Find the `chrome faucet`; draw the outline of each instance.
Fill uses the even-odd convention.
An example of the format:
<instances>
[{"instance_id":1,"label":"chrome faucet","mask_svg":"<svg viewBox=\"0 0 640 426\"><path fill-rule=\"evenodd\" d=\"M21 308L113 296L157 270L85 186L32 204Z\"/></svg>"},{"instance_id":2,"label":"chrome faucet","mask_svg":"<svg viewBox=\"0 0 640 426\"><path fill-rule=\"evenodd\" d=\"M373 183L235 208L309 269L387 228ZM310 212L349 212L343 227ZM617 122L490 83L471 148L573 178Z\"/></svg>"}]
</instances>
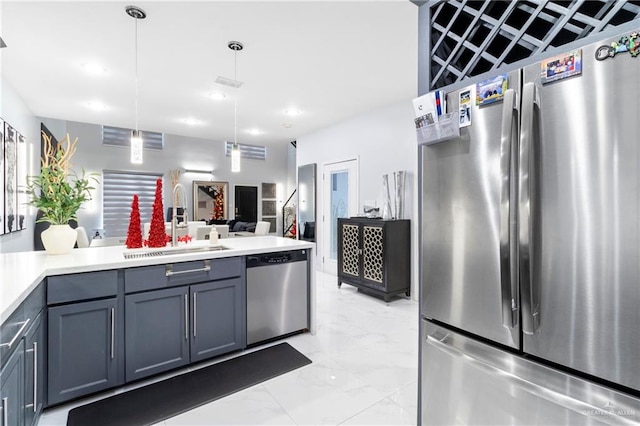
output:
<instances>
[{"instance_id":1,"label":"chrome faucet","mask_svg":"<svg viewBox=\"0 0 640 426\"><path fill-rule=\"evenodd\" d=\"M179 215L182 219L183 227L187 227L187 208L186 191L182 184L179 183L174 186L172 194L172 200L174 204L177 202L177 195L179 187L182 191L183 197L182 196L183 211L181 215ZM178 246L177 233L177 227L179 227L178 222L177 206L174 205L172 209L171 232L171 246Z\"/></svg>"}]
</instances>

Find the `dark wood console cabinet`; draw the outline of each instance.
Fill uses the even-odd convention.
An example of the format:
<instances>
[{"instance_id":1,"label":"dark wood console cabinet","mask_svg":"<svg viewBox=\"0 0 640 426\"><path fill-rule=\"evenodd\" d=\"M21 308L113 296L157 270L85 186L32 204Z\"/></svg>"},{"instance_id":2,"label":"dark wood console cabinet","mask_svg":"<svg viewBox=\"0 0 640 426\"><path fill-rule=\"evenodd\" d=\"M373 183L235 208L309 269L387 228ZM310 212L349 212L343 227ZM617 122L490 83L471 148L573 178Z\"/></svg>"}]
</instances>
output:
<instances>
[{"instance_id":1,"label":"dark wood console cabinet","mask_svg":"<svg viewBox=\"0 0 640 426\"><path fill-rule=\"evenodd\" d=\"M410 297L410 279L411 275L410 260L410 220L388 220L361 218L338 218L338 288L343 283L352 285L365 293L382 298L388 302L392 296L404 293Z\"/></svg>"}]
</instances>

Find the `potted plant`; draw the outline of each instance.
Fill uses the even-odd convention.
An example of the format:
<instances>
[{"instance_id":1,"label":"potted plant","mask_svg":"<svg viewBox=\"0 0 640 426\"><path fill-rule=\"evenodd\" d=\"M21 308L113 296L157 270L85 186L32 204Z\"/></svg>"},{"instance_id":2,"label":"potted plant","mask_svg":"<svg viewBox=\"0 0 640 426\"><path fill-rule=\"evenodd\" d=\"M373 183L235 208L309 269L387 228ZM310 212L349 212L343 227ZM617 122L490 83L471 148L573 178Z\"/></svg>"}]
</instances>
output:
<instances>
[{"instance_id":1,"label":"potted plant","mask_svg":"<svg viewBox=\"0 0 640 426\"><path fill-rule=\"evenodd\" d=\"M77 212L83 203L90 200L92 188L83 168L82 173L79 177L71 168L71 159L76 151L77 137L72 143L68 134L54 146L50 137L43 132L43 152L41 158L41 171L39 175L27 177L27 191L30 196L28 204L37 208L42 212L42 216L37 222L47 222L52 225L42 233L41 238L46 251L51 254L61 254L68 253L73 249L77 236L76 231L69 226L69 220L77 220ZM89 175L90 179L95 179Z\"/></svg>"}]
</instances>

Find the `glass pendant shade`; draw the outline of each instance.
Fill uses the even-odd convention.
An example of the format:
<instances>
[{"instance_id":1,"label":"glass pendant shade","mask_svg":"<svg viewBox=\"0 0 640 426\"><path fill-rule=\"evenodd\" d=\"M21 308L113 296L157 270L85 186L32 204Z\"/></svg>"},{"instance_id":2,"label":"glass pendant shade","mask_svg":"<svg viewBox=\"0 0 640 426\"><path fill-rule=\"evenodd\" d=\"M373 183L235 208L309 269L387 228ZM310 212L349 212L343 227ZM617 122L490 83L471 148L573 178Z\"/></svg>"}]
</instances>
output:
<instances>
[{"instance_id":1,"label":"glass pendant shade","mask_svg":"<svg viewBox=\"0 0 640 426\"><path fill-rule=\"evenodd\" d=\"M241 170L241 154L238 143L234 143L231 152L231 171L234 172L240 172Z\"/></svg>"},{"instance_id":2,"label":"glass pendant shade","mask_svg":"<svg viewBox=\"0 0 640 426\"><path fill-rule=\"evenodd\" d=\"M143 164L143 140L139 131L133 130L131 134L131 141L130 145L131 149L131 155L130 159L131 163L136 164Z\"/></svg>"}]
</instances>

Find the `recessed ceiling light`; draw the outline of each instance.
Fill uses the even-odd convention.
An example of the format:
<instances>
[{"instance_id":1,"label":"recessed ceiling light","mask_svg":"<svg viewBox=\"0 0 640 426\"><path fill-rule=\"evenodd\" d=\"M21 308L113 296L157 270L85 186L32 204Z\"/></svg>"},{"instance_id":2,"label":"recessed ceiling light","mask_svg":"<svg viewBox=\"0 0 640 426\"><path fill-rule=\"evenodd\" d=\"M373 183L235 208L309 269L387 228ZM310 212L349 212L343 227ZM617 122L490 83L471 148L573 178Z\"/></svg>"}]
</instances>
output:
<instances>
[{"instance_id":1,"label":"recessed ceiling light","mask_svg":"<svg viewBox=\"0 0 640 426\"><path fill-rule=\"evenodd\" d=\"M193 126L201 124L201 121L197 119L193 118L189 117L191 118L187 118L183 119L183 122L188 125Z\"/></svg>"},{"instance_id":2,"label":"recessed ceiling light","mask_svg":"<svg viewBox=\"0 0 640 426\"><path fill-rule=\"evenodd\" d=\"M106 68L102 65L98 63L93 62L91 63L86 63L82 64L82 67L86 73L93 75L102 75L106 73Z\"/></svg>"},{"instance_id":3,"label":"recessed ceiling light","mask_svg":"<svg viewBox=\"0 0 640 426\"><path fill-rule=\"evenodd\" d=\"M109 107L103 103L99 101L90 101L85 104L86 106L87 107L95 111L104 111L108 109L109 109Z\"/></svg>"},{"instance_id":4,"label":"recessed ceiling light","mask_svg":"<svg viewBox=\"0 0 640 426\"><path fill-rule=\"evenodd\" d=\"M259 135L263 133L260 129L251 129L247 131L249 132L248 133L252 135Z\"/></svg>"},{"instance_id":5,"label":"recessed ceiling light","mask_svg":"<svg viewBox=\"0 0 640 426\"><path fill-rule=\"evenodd\" d=\"M297 116L301 113L300 112L298 109L292 108L290 109L285 110L285 114L288 116L293 117Z\"/></svg>"},{"instance_id":6,"label":"recessed ceiling light","mask_svg":"<svg viewBox=\"0 0 640 426\"><path fill-rule=\"evenodd\" d=\"M210 97L215 100L223 100L226 98L226 94L222 92L220 92L214 91L209 94L209 98Z\"/></svg>"}]
</instances>

